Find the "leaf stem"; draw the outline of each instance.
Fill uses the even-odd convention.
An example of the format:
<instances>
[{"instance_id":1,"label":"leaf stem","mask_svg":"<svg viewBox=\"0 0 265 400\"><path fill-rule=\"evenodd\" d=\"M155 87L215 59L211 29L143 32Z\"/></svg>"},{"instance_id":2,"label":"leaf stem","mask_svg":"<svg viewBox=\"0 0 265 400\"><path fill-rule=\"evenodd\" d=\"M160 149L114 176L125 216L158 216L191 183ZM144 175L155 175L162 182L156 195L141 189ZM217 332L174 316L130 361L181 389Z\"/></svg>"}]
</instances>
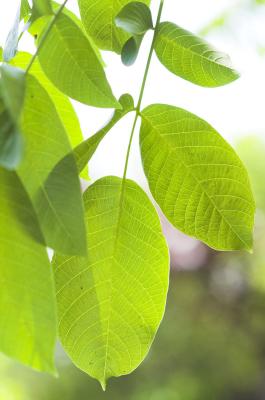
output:
<instances>
[{"instance_id":1,"label":"leaf stem","mask_svg":"<svg viewBox=\"0 0 265 400\"><path fill-rule=\"evenodd\" d=\"M140 111L144 93L149 72L156 39L163 9L164 4L164 0L160 0L160 4L155 27L154 32L153 39L151 45L143 78L140 90L139 98L137 104L136 109L136 113L132 128L126 156L125 166L124 168L123 181L125 181L127 173L128 166L131 147L136 127L138 119L140 115Z\"/></svg>"},{"instance_id":2,"label":"leaf stem","mask_svg":"<svg viewBox=\"0 0 265 400\"><path fill-rule=\"evenodd\" d=\"M42 37L40 41L37 49L35 53L32 57L25 71L25 74L29 73L30 70L33 64L44 44L56 21L62 12L68 1L69 0L64 0L60 7L57 11L53 16L48 27Z\"/></svg>"}]
</instances>

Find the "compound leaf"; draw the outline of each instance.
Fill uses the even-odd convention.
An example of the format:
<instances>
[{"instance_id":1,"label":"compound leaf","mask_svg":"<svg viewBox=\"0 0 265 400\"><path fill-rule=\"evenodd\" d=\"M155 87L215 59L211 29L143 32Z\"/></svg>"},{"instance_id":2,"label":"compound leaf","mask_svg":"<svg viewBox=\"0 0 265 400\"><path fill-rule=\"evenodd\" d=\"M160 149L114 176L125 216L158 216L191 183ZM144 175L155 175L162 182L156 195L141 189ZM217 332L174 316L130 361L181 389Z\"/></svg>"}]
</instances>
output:
<instances>
[{"instance_id":1,"label":"compound leaf","mask_svg":"<svg viewBox=\"0 0 265 400\"><path fill-rule=\"evenodd\" d=\"M123 30L117 27L115 23L115 18L125 5L131 2L131 0L119 0L121 1L105 0L98 1L90 0L78 0L81 18L88 35L92 37L96 44L100 49L113 51L120 54L125 43L131 36ZM144 0L141 2L150 5L150 0Z\"/></svg>"},{"instance_id":2,"label":"compound leaf","mask_svg":"<svg viewBox=\"0 0 265 400\"><path fill-rule=\"evenodd\" d=\"M110 108L119 108L119 104L113 95L100 60L89 40L72 18L62 12L46 39L45 44L39 52L39 61L44 72L57 88L70 97L83 103L97 107ZM42 36L41 34L37 42L41 40Z\"/></svg>"},{"instance_id":3,"label":"compound leaf","mask_svg":"<svg viewBox=\"0 0 265 400\"><path fill-rule=\"evenodd\" d=\"M220 250L234 250L243 249L252 250L252 234L254 219L255 206L247 172L236 153L230 146L209 124L198 117L184 110L169 105L152 105L144 110L140 138L142 158L145 172L153 195L164 213L173 225L188 235L193 236L203 241L213 248Z\"/></svg>"},{"instance_id":4,"label":"compound leaf","mask_svg":"<svg viewBox=\"0 0 265 400\"><path fill-rule=\"evenodd\" d=\"M120 97L119 101L121 105L122 109L120 110L116 110L113 116L108 124L98 132L94 135L83 142L74 149L74 153L76 160L77 166L80 173L83 170L90 160L98 147L100 143L106 135L113 127L116 123L122 119L125 115L134 110L134 101L130 94L125 94Z\"/></svg>"},{"instance_id":5,"label":"compound leaf","mask_svg":"<svg viewBox=\"0 0 265 400\"><path fill-rule=\"evenodd\" d=\"M141 35L145 34L148 30L153 28L152 14L149 7L145 4L141 2L129 2L119 13L115 19L116 26L124 30L130 34L135 35Z\"/></svg>"},{"instance_id":6,"label":"compound leaf","mask_svg":"<svg viewBox=\"0 0 265 400\"><path fill-rule=\"evenodd\" d=\"M7 171L0 167L0 210L1 214L0 235L0 279L1 283L0 300L0 351L37 370L55 373L54 360L54 350L56 339L56 330L55 293L52 272L46 249L35 241L42 241L42 236L37 221L36 215L28 197L16 173Z\"/></svg>"},{"instance_id":7,"label":"compound leaf","mask_svg":"<svg viewBox=\"0 0 265 400\"><path fill-rule=\"evenodd\" d=\"M228 55L218 51L202 39L172 23L168 22L164 22L160 24L157 37L155 44L155 50L158 57L161 62L169 71L182 78L198 85L205 87L218 87L230 83L238 78L240 74L231 67L231 61Z\"/></svg>"},{"instance_id":8,"label":"compound leaf","mask_svg":"<svg viewBox=\"0 0 265 400\"><path fill-rule=\"evenodd\" d=\"M84 219L84 213L80 186L76 164L67 135L53 103L45 90L33 76L27 74L27 85L24 109L22 115L21 125L25 140L25 154L22 162L18 170L19 175L28 192L37 212L45 239L48 246L64 254L86 254L86 237Z\"/></svg>"},{"instance_id":9,"label":"compound leaf","mask_svg":"<svg viewBox=\"0 0 265 400\"><path fill-rule=\"evenodd\" d=\"M59 320L59 333L63 346L76 365L93 377L99 380L105 389L107 378L128 374L139 365L147 354L164 313L168 284L169 266L168 251L156 211L145 193L134 182L114 177L105 177L94 184L86 191L84 198L88 231L88 258L72 258L56 256L54 260Z\"/></svg>"},{"instance_id":10,"label":"compound leaf","mask_svg":"<svg viewBox=\"0 0 265 400\"><path fill-rule=\"evenodd\" d=\"M16 168L21 161L23 153L23 141L20 133L19 120L24 101L25 89L25 76L23 71L19 69L6 64L3 64L0 68L0 72L1 76L0 81L0 165L11 170Z\"/></svg>"}]
</instances>

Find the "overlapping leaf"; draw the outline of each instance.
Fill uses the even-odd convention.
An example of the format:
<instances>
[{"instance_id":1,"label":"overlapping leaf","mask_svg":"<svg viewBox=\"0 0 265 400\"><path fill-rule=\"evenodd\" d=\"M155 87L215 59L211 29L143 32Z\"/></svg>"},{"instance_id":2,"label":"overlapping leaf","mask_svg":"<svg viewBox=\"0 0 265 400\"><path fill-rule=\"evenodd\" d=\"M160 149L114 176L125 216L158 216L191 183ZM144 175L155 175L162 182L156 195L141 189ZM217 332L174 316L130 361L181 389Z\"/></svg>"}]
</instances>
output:
<instances>
[{"instance_id":1,"label":"overlapping leaf","mask_svg":"<svg viewBox=\"0 0 265 400\"><path fill-rule=\"evenodd\" d=\"M76 160L77 165L79 172L83 171L83 170L88 163L98 147L100 143L106 135L113 127L117 122L123 118L123 117L134 109L134 103L133 98L128 94L126 94L121 96L119 100L122 108L121 110L116 110L113 116L108 124L98 132L94 135L79 145L75 148L74 153Z\"/></svg>"},{"instance_id":2,"label":"overlapping leaf","mask_svg":"<svg viewBox=\"0 0 265 400\"><path fill-rule=\"evenodd\" d=\"M115 18L124 6L131 2L131 0L122 0L118 1L108 0L78 0L79 7L82 21L87 32L93 39L98 47L104 50L109 50L120 54L124 44L129 39L130 35L115 25ZM150 0L143 0L141 3L150 4Z\"/></svg>"},{"instance_id":3,"label":"overlapping leaf","mask_svg":"<svg viewBox=\"0 0 265 400\"><path fill-rule=\"evenodd\" d=\"M19 175L29 194L36 209L46 241L48 246L64 254L86 254L86 241L83 206L77 168L66 133L55 107L46 91L33 76L27 75L27 86L24 109L21 124L26 143L24 160L18 170Z\"/></svg>"},{"instance_id":4,"label":"overlapping leaf","mask_svg":"<svg viewBox=\"0 0 265 400\"><path fill-rule=\"evenodd\" d=\"M171 223L182 231L203 241L213 248L221 250L251 249L255 206L247 172L241 161L230 146L209 124L187 111L167 105L152 105L143 111L142 115L143 119L140 136L142 157L144 168L152 194Z\"/></svg>"},{"instance_id":5,"label":"overlapping leaf","mask_svg":"<svg viewBox=\"0 0 265 400\"><path fill-rule=\"evenodd\" d=\"M119 108L119 104L113 95L100 60L89 40L76 23L68 15L61 13L45 41L45 44L40 51L39 55L39 59L41 66L45 73L57 88L72 98L83 103L97 107L110 108ZM42 36L40 36L39 41L41 40Z\"/></svg>"},{"instance_id":6,"label":"overlapping leaf","mask_svg":"<svg viewBox=\"0 0 265 400\"><path fill-rule=\"evenodd\" d=\"M141 2L131 2L126 4L124 8L118 14L115 19L116 26L133 35L141 35L145 34L148 30L153 28L153 24L151 11L149 7L145 4Z\"/></svg>"},{"instance_id":7,"label":"overlapping leaf","mask_svg":"<svg viewBox=\"0 0 265 400\"><path fill-rule=\"evenodd\" d=\"M19 125L19 119L23 106L25 91L25 79L24 72L17 68L4 64L0 68L0 165L10 170L16 168L19 164L21 160L23 152L23 142Z\"/></svg>"},{"instance_id":8,"label":"overlapping leaf","mask_svg":"<svg viewBox=\"0 0 265 400\"><path fill-rule=\"evenodd\" d=\"M88 258L72 258L56 256L54 261L59 319L59 334L64 348L78 367L100 381L104 389L108 378L128 374L136 368L147 354L164 312L168 284L169 264L167 247L161 231L160 223L156 211L147 196L133 181L125 180L123 186L121 178L106 177L93 184L84 195L88 233Z\"/></svg>"},{"instance_id":9,"label":"overlapping leaf","mask_svg":"<svg viewBox=\"0 0 265 400\"><path fill-rule=\"evenodd\" d=\"M196 84L205 87L215 87L224 85L230 83L238 78L239 74L231 66L231 61L228 55L218 51L202 39L172 23L165 22L160 24L155 45L155 50L158 57L162 64L170 71L176 75Z\"/></svg>"},{"instance_id":10,"label":"overlapping leaf","mask_svg":"<svg viewBox=\"0 0 265 400\"><path fill-rule=\"evenodd\" d=\"M15 173L6 171L0 167L0 211L1 215L0 234L0 280L1 284L0 299L0 351L21 362L38 370L55 373L54 360L54 350L56 338L56 318L54 285L52 271L45 248L36 242L43 240L37 221L37 218L29 199L20 181Z\"/></svg>"},{"instance_id":11,"label":"overlapping leaf","mask_svg":"<svg viewBox=\"0 0 265 400\"><path fill-rule=\"evenodd\" d=\"M70 140L71 144L73 148L83 141L83 136L78 118L74 109L70 101L67 96L66 96L56 88L46 76L42 70L38 61L39 60L35 60L30 70L31 74L35 76L48 93L55 106L57 112L62 122ZM12 64L17 66L23 69L26 69L29 63L32 56L30 54L23 52L19 52L16 56L12 61ZM87 168L83 171L82 176L83 178L88 179L88 173Z\"/></svg>"}]
</instances>

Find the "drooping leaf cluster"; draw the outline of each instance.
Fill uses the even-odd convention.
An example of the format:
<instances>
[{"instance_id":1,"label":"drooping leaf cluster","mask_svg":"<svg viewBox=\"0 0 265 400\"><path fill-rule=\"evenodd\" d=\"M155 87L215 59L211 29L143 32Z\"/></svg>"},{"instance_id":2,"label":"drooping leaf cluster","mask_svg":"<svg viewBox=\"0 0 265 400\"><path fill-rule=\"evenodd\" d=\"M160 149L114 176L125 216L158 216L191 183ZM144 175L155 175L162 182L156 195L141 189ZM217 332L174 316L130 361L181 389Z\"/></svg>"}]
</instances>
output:
<instances>
[{"instance_id":1,"label":"drooping leaf cluster","mask_svg":"<svg viewBox=\"0 0 265 400\"><path fill-rule=\"evenodd\" d=\"M239 75L231 66L229 57L198 37L171 22L161 22L162 0L155 25L148 1L78 0L81 20L66 8L67 0L60 4L47 0L33 0L32 9L27 0L22 1L1 55L0 78L0 232L0 263L1 281L0 304L0 351L35 369L56 373L54 362L54 348L58 333L63 347L77 366L99 381L104 389L108 379L130 373L141 363L149 350L164 313L169 279L169 256L157 213L146 193L126 176L130 149L129 145L123 177L104 177L91 185L82 196L79 177L88 179L87 164L108 132L128 113L135 112L135 121L130 141L138 118L141 118L140 145L144 171L153 197L169 221L181 231L202 241L217 250L251 250L255 205L246 169L233 149L213 127L199 117L172 105L154 104L142 110L141 103L153 51L167 69L181 78L204 87L218 87L236 80ZM130 94L123 94L117 101L106 76L100 50L117 52L126 66L135 62L144 36L150 29L154 34L139 100L136 106ZM104 128L85 141L70 98L89 106L115 109L114 116ZM19 39L26 29L35 37L36 53L32 55L18 50ZM47 247L54 251L52 265L47 254Z\"/></svg>"}]
</instances>

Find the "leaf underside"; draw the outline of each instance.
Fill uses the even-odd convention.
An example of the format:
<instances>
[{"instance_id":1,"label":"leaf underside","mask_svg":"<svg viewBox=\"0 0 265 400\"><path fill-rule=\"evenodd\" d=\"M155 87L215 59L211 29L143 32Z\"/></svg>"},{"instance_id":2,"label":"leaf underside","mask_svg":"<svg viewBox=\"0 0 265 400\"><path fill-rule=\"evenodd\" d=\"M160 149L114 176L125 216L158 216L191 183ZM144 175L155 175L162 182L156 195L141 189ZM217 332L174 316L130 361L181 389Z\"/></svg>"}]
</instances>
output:
<instances>
[{"instance_id":1,"label":"leaf underside","mask_svg":"<svg viewBox=\"0 0 265 400\"><path fill-rule=\"evenodd\" d=\"M59 335L65 350L77 366L99 381L105 389L107 379L131 373L142 361L149 349L164 313L168 283L169 267L168 252L156 211L145 193L134 182L126 180L123 187L121 178L105 177L91 186L84 195L88 233L88 258L54 256L59 322ZM120 204L122 190L124 190L123 203Z\"/></svg>"},{"instance_id":2,"label":"leaf underside","mask_svg":"<svg viewBox=\"0 0 265 400\"><path fill-rule=\"evenodd\" d=\"M113 95L105 74L102 64L91 43L86 36L72 18L62 12L57 19L55 24L45 41L45 46L42 47L38 57L43 70L48 77L57 88L70 97L85 104L97 107L108 108L119 108L119 104ZM41 35L38 41L39 44L43 35Z\"/></svg>"},{"instance_id":3,"label":"leaf underside","mask_svg":"<svg viewBox=\"0 0 265 400\"><path fill-rule=\"evenodd\" d=\"M170 71L176 75L193 83L205 87L218 87L230 83L238 78L240 74L231 67L231 61L228 55L216 50L212 46L202 39L172 23L168 22L162 22L159 27L157 37L155 44L155 50L158 57L162 64Z\"/></svg>"},{"instance_id":4,"label":"leaf underside","mask_svg":"<svg viewBox=\"0 0 265 400\"><path fill-rule=\"evenodd\" d=\"M146 108L141 115L143 119L140 136L141 151L144 168L152 194L166 216L173 225L188 235L196 237L215 249L223 250L252 249L252 233L254 220L255 204L252 193L247 172L239 158L231 147L209 124L198 117L184 110L171 106L158 104Z\"/></svg>"},{"instance_id":5,"label":"leaf underside","mask_svg":"<svg viewBox=\"0 0 265 400\"><path fill-rule=\"evenodd\" d=\"M115 25L115 18L124 6L131 2L131 0L122 0L118 1L108 0L78 0L81 18L88 35L92 37L98 47L103 50L113 51L120 54L124 44L130 37L130 35ZM140 2L150 5L150 0L144 0Z\"/></svg>"}]
</instances>

